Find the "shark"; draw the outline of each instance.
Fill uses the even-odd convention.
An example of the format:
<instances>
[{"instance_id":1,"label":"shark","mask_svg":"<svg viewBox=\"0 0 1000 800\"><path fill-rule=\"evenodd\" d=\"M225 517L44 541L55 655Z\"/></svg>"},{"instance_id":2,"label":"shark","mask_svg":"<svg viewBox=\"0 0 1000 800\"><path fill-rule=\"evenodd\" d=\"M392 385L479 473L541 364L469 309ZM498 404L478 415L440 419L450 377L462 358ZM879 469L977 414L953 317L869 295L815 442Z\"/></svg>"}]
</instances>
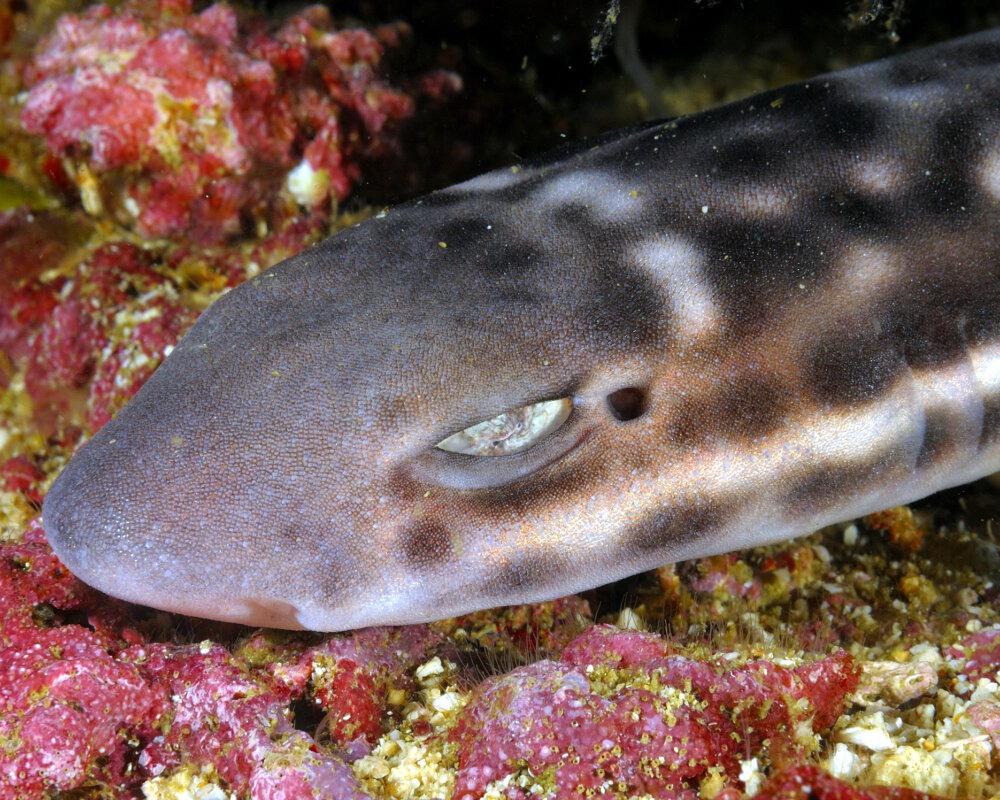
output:
<instances>
[{"instance_id":1,"label":"shark","mask_svg":"<svg viewBox=\"0 0 1000 800\"><path fill-rule=\"evenodd\" d=\"M254 625L327 631L428 621L489 607L555 598L674 561L786 539L1000 471L1000 32L999 28L797 83L701 113L640 125L480 176L386 211L250 279L211 305L127 406L75 454L43 500L43 525L54 551L74 574L112 596L175 612Z\"/></svg>"}]
</instances>

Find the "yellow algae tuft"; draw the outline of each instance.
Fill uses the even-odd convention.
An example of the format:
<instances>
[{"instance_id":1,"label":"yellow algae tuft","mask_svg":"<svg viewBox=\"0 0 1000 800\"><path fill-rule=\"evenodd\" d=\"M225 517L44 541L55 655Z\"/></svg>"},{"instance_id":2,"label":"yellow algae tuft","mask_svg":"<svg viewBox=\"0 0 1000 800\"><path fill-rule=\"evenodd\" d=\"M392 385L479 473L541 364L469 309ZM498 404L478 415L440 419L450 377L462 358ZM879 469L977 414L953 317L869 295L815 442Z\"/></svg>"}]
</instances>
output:
<instances>
[{"instance_id":1,"label":"yellow algae tuft","mask_svg":"<svg viewBox=\"0 0 1000 800\"><path fill-rule=\"evenodd\" d=\"M876 755L873 760L873 767L871 771L871 782L877 785L892 786L901 786L950 797L956 796L959 782L959 774L957 769L922 749L908 745L897 748L890 753Z\"/></svg>"},{"instance_id":2,"label":"yellow algae tuft","mask_svg":"<svg viewBox=\"0 0 1000 800\"><path fill-rule=\"evenodd\" d=\"M421 800L452 796L457 769L456 747L444 736L456 723L470 696L457 688L453 681L457 671L457 665L435 656L416 668L414 675L419 688L413 698L403 706L401 697L394 698L402 708L398 713L402 724L381 737L370 754L354 762L352 768L363 788L374 796L392 798L396 800Z\"/></svg>"},{"instance_id":3,"label":"yellow algae tuft","mask_svg":"<svg viewBox=\"0 0 1000 800\"><path fill-rule=\"evenodd\" d=\"M911 509L906 506L898 506L869 515L864 520L868 527L874 531L881 531L887 533L890 541L900 549L911 552L916 552L921 548L924 532L917 522Z\"/></svg>"},{"instance_id":4,"label":"yellow algae tuft","mask_svg":"<svg viewBox=\"0 0 1000 800\"><path fill-rule=\"evenodd\" d=\"M877 661L862 665L865 677L855 699L865 707L839 718L832 736L834 744L824 765L833 775L865 785L897 785L951 797L993 796L1000 793L1000 779L989 770L997 757L989 737L975 723L978 704L1000 704L1000 685L982 678L966 699L927 680L926 669L928 663L915 654L913 675L917 685L925 688L922 695L912 691L914 685L900 671L900 665ZM871 692L872 674L880 674L887 679L882 692ZM901 707L888 707L887 701ZM964 684L953 688L967 689Z\"/></svg>"},{"instance_id":5,"label":"yellow algae tuft","mask_svg":"<svg viewBox=\"0 0 1000 800\"><path fill-rule=\"evenodd\" d=\"M393 798L397 800L419 800L451 796L455 780L455 770L454 757L443 744L441 740L431 741L411 739L399 731L392 731L381 738L371 754L356 761L353 766L354 772L364 789L375 796Z\"/></svg>"},{"instance_id":6,"label":"yellow algae tuft","mask_svg":"<svg viewBox=\"0 0 1000 800\"><path fill-rule=\"evenodd\" d=\"M188 763L168 775L149 779L141 786L145 800L235 800L235 795L225 790L221 784L221 780L213 768L209 766L197 767Z\"/></svg>"}]
</instances>

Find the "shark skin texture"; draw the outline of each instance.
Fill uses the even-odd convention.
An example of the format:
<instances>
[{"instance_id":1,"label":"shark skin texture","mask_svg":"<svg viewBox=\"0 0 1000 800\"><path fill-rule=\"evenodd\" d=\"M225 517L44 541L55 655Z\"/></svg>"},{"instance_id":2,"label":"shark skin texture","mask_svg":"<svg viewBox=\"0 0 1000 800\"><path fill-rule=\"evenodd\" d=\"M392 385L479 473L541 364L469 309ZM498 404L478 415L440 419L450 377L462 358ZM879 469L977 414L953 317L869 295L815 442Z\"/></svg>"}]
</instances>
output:
<instances>
[{"instance_id":1,"label":"shark skin texture","mask_svg":"<svg viewBox=\"0 0 1000 800\"><path fill-rule=\"evenodd\" d=\"M618 132L512 168L499 170L387 211L245 282L206 311L137 395L76 454L43 501L44 530L57 555L83 581L122 599L186 614L258 625L328 631L433 620L482 608L554 598L673 561L789 538L1000 470L1000 28L784 87L703 113Z\"/></svg>"}]
</instances>

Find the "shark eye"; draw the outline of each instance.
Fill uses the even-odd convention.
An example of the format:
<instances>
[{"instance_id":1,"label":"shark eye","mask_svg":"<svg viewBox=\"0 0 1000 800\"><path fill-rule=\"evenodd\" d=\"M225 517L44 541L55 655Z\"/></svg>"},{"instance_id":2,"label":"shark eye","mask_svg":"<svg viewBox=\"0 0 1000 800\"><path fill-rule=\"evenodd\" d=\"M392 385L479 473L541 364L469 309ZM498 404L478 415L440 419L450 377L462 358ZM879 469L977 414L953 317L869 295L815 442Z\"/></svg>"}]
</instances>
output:
<instances>
[{"instance_id":1,"label":"shark eye","mask_svg":"<svg viewBox=\"0 0 1000 800\"><path fill-rule=\"evenodd\" d=\"M468 455L487 456L507 455L523 451L533 446L546 436L557 430L567 419L572 408L572 398L565 397L560 399L540 402L525 406L473 425L438 442L436 447L444 451Z\"/></svg>"}]
</instances>

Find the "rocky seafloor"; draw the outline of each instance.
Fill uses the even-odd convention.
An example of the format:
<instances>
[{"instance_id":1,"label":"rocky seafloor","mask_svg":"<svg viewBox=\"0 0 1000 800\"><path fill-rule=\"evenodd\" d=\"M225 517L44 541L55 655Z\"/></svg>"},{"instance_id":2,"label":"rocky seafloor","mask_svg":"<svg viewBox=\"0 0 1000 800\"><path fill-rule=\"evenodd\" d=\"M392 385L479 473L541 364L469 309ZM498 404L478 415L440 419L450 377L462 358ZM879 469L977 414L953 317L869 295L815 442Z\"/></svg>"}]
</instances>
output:
<instances>
[{"instance_id":1,"label":"rocky seafloor","mask_svg":"<svg viewBox=\"0 0 1000 800\"><path fill-rule=\"evenodd\" d=\"M51 554L37 513L46 490L74 450L123 406L206 305L226 290L370 211L337 207L380 168L416 186L428 160L406 133L456 100L464 82L459 62L386 67L416 33L406 24L343 26L324 8L272 14L177 0L100 6L0 3L0 501L0 798L524 798L537 797L766 798L987 797L1000 795L1000 556L993 530L999 492L986 481L912 509L894 509L783 544L672 565L621 584L553 602L491 610L430 624L327 635L256 630L183 618L122 603L83 585ZM466 158L465 146L435 150L443 160Z\"/></svg>"}]
</instances>

